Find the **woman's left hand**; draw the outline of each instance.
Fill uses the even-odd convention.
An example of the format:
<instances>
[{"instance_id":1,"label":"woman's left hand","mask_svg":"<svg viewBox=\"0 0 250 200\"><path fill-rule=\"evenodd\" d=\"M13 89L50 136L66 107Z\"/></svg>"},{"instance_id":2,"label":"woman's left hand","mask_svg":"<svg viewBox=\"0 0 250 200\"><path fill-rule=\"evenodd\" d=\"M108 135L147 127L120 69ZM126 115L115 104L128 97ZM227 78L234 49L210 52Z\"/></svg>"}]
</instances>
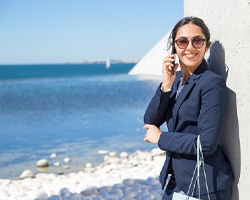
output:
<instances>
[{"instance_id":1,"label":"woman's left hand","mask_svg":"<svg viewBox=\"0 0 250 200\"><path fill-rule=\"evenodd\" d=\"M158 144L158 141L162 132L159 128L154 125L147 124L143 127L144 131L146 129L148 129L145 135L144 140L145 142L149 142L154 144Z\"/></svg>"}]
</instances>

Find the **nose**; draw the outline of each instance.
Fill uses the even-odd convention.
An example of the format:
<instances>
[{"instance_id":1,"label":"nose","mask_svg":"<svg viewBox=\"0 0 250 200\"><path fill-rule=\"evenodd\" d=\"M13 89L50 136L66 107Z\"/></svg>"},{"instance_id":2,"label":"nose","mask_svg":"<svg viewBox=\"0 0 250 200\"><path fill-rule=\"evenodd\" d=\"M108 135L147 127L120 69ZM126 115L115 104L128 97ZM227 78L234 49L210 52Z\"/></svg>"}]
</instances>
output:
<instances>
[{"instance_id":1,"label":"nose","mask_svg":"<svg viewBox=\"0 0 250 200\"><path fill-rule=\"evenodd\" d=\"M192 49L194 48L192 42L192 40L189 40L188 44L186 48L187 50Z\"/></svg>"}]
</instances>

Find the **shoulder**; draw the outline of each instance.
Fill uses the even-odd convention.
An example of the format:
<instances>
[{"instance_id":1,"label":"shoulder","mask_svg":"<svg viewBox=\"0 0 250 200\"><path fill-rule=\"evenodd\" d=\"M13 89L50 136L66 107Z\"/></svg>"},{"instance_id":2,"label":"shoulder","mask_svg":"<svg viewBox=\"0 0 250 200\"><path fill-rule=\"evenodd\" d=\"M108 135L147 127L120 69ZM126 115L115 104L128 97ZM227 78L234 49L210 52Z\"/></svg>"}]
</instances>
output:
<instances>
[{"instance_id":1,"label":"shoulder","mask_svg":"<svg viewBox=\"0 0 250 200\"><path fill-rule=\"evenodd\" d=\"M222 86L226 87L226 83L222 76L219 75L212 71L208 69L209 70L204 71L199 80L199 82L205 85L218 85L218 84Z\"/></svg>"},{"instance_id":2,"label":"shoulder","mask_svg":"<svg viewBox=\"0 0 250 200\"><path fill-rule=\"evenodd\" d=\"M214 72L210 70L206 70L202 75L200 78L198 85L201 85L199 86L201 93L201 95L205 97L206 96L210 98L210 97L217 98L226 98L227 94L227 88L225 80L219 75Z\"/></svg>"},{"instance_id":3,"label":"shoulder","mask_svg":"<svg viewBox=\"0 0 250 200\"><path fill-rule=\"evenodd\" d=\"M197 69L194 72L191 77L194 81L195 82L200 84L198 85L203 85L203 84L208 85L219 84L217 83L225 84L225 81L222 76L221 76L213 71L211 71L208 67L207 63L206 63L205 59L204 59Z\"/></svg>"}]
</instances>

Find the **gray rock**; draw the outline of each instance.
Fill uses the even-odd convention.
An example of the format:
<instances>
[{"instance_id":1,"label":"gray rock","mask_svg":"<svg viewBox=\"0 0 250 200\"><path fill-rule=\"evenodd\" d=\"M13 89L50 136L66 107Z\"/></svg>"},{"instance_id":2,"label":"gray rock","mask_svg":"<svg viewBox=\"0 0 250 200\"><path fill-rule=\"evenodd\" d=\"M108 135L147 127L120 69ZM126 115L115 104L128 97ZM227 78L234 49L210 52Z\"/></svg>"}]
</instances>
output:
<instances>
[{"instance_id":1,"label":"gray rock","mask_svg":"<svg viewBox=\"0 0 250 200\"><path fill-rule=\"evenodd\" d=\"M62 196L64 199L70 197L71 195L70 190L69 192L68 188L62 188L60 191L61 198Z\"/></svg>"},{"instance_id":2,"label":"gray rock","mask_svg":"<svg viewBox=\"0 0 250 200\"><path fill-rule=\"evenodd\" d=\"M56 195L52 195L52 196L47 199L50 200L62 200L62 199L60 196Z\"/></svg>"},{"instance_id":3,"label":"gray rock","mask_svg":"<svg viewBox=\"0 0 250 200\"><path fill-rule=\"evenodd\" d=\"M90 188L81 192L81 195L86 196L98 195L99 193L97 187L90 187Z\"/></svg>"},{"instance_id":4,"label":"gray rock","mask_svg":"<svg viewBox=\"0 0 250 200\"><path fill-rule=\"evenodd\" d=\"M98 190L98 191L100 194L105 193L107 193L112 190L112 187L110 186L103 186L105 187L100 187Z\"/></svg>"},{"instance_id":5,"label":"gray rock","mask_svg":"<svg viewBox=\"0 0 250 200\"><path fill-rule=\"evenodd\" d=\"M134 180L132 179L125 179L123 182L124 185L133 185L134 184Z\"/></svg>"}]
</instances>

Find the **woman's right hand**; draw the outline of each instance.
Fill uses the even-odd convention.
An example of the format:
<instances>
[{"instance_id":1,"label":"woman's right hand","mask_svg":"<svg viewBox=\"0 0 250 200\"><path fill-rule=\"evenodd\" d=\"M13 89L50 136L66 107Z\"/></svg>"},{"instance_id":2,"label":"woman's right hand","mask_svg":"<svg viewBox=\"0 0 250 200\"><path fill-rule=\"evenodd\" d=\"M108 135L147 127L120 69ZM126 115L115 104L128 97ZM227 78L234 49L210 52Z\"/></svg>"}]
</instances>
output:
<instances>
[{"instance_id":1,"label":"woman's right hand","mask_svg":"<svg viewBox=\"0 0 250 200\"><path fill-rule=\"evenodd\" d=\"M171 88L174 81L176 77L176 71L178 67L178 64L173 65L174 59L174 55L172 54L170 54L165 57L164 56L162 67L163 80L162 87L162 91L165 92L170 88Z\"/></svg>"}]
</instances>

